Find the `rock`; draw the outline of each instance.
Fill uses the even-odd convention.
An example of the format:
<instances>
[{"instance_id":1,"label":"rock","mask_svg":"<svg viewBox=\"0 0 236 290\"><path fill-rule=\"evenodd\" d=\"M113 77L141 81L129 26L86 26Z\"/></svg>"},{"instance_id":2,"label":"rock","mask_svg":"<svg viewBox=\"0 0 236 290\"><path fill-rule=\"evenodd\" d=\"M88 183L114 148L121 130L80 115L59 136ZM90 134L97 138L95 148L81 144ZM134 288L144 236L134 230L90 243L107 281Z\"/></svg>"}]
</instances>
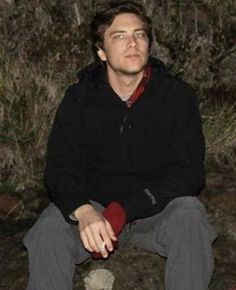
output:
<instances>
[{"instance_id":1,"label":"rock","mask_svg":"<svg viewBox=\"0 0 236 290\"><path fill-rule=\"evenodd\" d=\"M21 215L22 212L24 208L24 206L22 202L18 196L9 192L2 192L4 193L0 193L0 217L1 219L12 218L10 217L16 218Z\"/></svg>"},{"instance_id":2,"label":"rock","mask_svg":"<svg viewBox=\"0 0 236 290\"><path fill-rule=\"evenodd\" d=\"M87 275L84 279L85 289L88 290L111 290L113 289L113 285L115 278L111 271L104 269L97 269L89 272L88 277Z\"/></svg>"},{"instance_id":3,"label":"rock","mask_svg":"<svg viewBox=\"0 0 236 290\"><path fill-rule=\"evenodd\" d=\"M164 290L164 273L165 259L155 254L148 252L147 251L129 246L125 246L115 251L108 259L104 260L90 260L86 263L78 266L76 270L76 273L74 281L74 290L82 290L86 289L83 282L84 278L88 276L91 271L99 269L104 269L109 270L113 274L115 278L112 290L146 290L155 289L158 284L158 290Z\"/></svg>"},{"instance_id":4,"label":"rock","mask_svg":"<svg viewBox=\"0 0 236 290\"><path fill-rule=\"evenodd\" d=\"M207 180L207 187L211 188L215 187L219 188L223 188L224 184L223 176L218 174L217 174L212 173L208 175Z\"/></svg>"}]
</instances>

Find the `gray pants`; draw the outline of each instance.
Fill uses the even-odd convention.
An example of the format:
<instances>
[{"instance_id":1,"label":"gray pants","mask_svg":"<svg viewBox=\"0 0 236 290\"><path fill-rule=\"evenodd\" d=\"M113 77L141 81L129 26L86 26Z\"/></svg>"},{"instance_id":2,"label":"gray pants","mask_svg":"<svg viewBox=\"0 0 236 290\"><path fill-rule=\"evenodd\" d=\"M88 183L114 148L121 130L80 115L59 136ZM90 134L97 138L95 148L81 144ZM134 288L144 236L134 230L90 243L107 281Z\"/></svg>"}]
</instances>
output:
<instances>
[{"instance_id":1,"label":"gray pants","mask_svg":"<svg viewBox=\"0 0 236 290\"><path fill-rule=\"evenodd\" d=\"M120 245L130 244L167 257L165 276L165 290L207 290L213 271L213 266L212 243L217 236L212 226L208 223L205 209L201 202L195 197L181 197L175 199L159 214L143 219L138 220L131 225L127 225L119 236L119 241ZM75 264L80 264L91 256L84 248L81 242L78 232L77 227L71 225L66 222L57 207L51 203L43 212L36 223L27 234L24 239L24 244L28 250L29 260L29 270L30 274L28 290L72 290L72 282L75 268ZM99 210L103 210L100 204L92 203Z\"/></svg>"}]
</instances>

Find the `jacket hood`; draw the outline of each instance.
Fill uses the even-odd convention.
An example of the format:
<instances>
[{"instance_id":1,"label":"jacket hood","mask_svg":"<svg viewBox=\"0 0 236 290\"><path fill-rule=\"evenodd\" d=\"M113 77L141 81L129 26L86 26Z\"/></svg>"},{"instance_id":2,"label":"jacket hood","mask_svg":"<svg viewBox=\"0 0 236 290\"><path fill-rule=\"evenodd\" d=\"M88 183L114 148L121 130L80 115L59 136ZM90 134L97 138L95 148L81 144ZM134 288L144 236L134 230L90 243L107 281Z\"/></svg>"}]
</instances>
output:
<instances>
[{"instance_id":1,"label":"jacket hood","mask_svg":"<svg viewBox=\"0 0 236 290\"><path fill-rule=\"evenodd\" d=\"M78 77L80 81L86 79L95 79L103 77L103 79L105 74L106 68L105 63L101 61L97 60L96 60L80 70L78 73ZM148 63L150 64L153 70L158 72L160 74L168 74L168 70L164 63L158 59L153 57L149 57Z\"/></svg>"}]
</instances>

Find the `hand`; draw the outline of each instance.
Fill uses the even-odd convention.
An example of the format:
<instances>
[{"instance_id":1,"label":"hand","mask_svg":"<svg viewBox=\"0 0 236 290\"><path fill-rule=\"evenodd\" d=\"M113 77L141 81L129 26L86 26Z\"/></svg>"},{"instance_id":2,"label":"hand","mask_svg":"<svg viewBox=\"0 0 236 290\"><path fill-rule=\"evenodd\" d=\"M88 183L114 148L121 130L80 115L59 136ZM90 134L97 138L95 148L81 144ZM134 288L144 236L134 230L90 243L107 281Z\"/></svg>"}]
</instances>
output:
<instances>
[{"instance_id":1,"label":"hand","mask_svg":"<svg viewBox=\"0 0 236 290\"><path fill-rule=\"evenodd\" d=\"M96 211L89 203L80 207L74 211L74 216L78 219L79 223L79 230L81 239L84 246L89 252L101 253L103 258L108 258L108 250L110 253L113 249L112 241L117 241L113 230L109 222L104 218L102 214ZM105 242L105 247L102 246Z\"/></svg>"}]
</instances>

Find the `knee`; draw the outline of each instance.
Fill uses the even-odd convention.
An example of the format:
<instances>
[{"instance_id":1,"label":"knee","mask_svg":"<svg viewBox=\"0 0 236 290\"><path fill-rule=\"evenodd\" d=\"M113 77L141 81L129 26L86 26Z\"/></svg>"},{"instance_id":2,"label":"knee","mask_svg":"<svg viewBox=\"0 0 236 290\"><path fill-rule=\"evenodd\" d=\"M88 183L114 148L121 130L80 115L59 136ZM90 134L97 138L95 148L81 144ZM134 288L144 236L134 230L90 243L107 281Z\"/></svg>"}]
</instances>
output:
<instances>
[{"instance_id":1,"label":"knee","mask_svg":"<svg viewBox=\"0 0 236 290\"><path fill-rule=\"evenodd\" d=\"M177 212L175 218L179 225L184 225L182 226L191 228L194 227L192 226L197 227L202 224L206 220L206 216L205 213L198 209L194 208L190 208L188 209L184 209Z\"/></svg>"},{"instance_id":2,"label":"knee","mask_svg":"<svg viewBox=\"0 0 236 290\"><path fill-rule=\"evenodd\" d=\"M173 239L178 237L183 240L187 241L192 240L201 240L205 239L211 243L215 239L216 235L214 228L209 224L205 210L202 210L198 208L189 208L187 209L183 209L176 212L173 216L171 220L168 228L169 230L168 234L172 236Z\"/></svg>"},{"instance_id":3,"label":"knee","mask_svg":"<svg viewBox=\"0 0 236 290\"><path fill-rule=\"evenodd\" d=\"M27 249L33 247L42 246L45 244L48 248L51 245L55 246L61 240L60 236L65 234L62 233L71 226L65 222L63 217L59 211L54 205L51 205L47 208L46 208L33 226L26 234L23 239L23 243Z\"/></svg>"}]
</instances>

